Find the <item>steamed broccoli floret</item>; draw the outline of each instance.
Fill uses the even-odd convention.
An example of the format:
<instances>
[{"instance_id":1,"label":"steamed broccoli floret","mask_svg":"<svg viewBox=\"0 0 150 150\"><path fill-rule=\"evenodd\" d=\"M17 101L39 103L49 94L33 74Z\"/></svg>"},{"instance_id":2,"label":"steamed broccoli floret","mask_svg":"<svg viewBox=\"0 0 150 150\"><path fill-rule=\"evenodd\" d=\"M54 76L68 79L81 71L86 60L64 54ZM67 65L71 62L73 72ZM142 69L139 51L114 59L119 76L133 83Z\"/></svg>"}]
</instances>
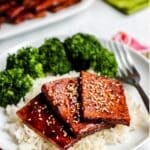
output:
<instances>
[{"instance_id":1,"label":"steamed broccoli floret","mask_svg":"<svg viewBox=\"0 0 150 150\"><path fill-rule=\"evenodd\" d=\"M118 67L114 54L106 49L102 49L100 54L98 56L95 62L95 66L93 66L93 67L95 71L100 73L101 75L105 75L111 77L116 77L118 72ZM91 65L92 67L92 64Z\"/></svg>"},{"instance_id":2,"label":"steamed broccoli floret","mask_svg":"<svg viewBox=\"0 0 150 150\"><path fill-rule=\"evenodd\" d=\"M32 86L32 82L33 80L30 75L24 75L24 73L22 69L13 69L9 70L0 72L0 106L5 107L9 104L17 104L19 101L21 97L25 96L26 93L30 90Z\"/></svg>"},{"instance_id":3,"label":"steamed broccoli floret","mask_svg":"<svg viewBox=\"0 0 150 150\"><path fill-rule=\"evenodd\" d=\"M115 57L112 52L109 51L101 46L100 42L92 35L80 33L77 33L71 37L66 39L64 43L68 57L70 58L70 60L73 64L74 69L79 71L83 69L85 70L88 69L92 69L101 74L104 75L111 77L115 77L117 74L118 68L117 63Z\"/></svg>"},{"instance_id":4,"label":"steamed broccoli floret","mask_svg":"<svg viewBox=\"0 0 150 150\"><path fill-rule=\"evenodd\" d=\"M60 40L56 38L50 38L52 39L47 39L44 43L39 49L40 60L43 65L44 71L46 72L50 72L54 74L63 74L69 72L71 69L71 63L69 62L65 52L64 47Z\"/></svg>"},{"instance_id":5,"label":"steamed broccoli floret","mask_svg":"<svg viewBox=\"0 0 150 150\"><path fill-rule=\"evenodd\" d=\"M8 56L7 63L7 69L18 68L19 68L23 69L25 74L29 74L34 78L40 77L44 76L43 67L41 63L39 61L39 50L37 48L27 47L28 48L23 48L19 50L18 50L17 54L13 54Z\"/></svg>"},{"instance_id":6,"label":"steamed broccoli floret","mask_svg":"<svg viewBox=\"0 0 150 150\"><path fill-rule=\"evenodd\" d=\"M97 39L94 36L87 34L78 33L74 35L70 38L67 38L64 43L68 57L69 57L73 64L73 66L76 70L80 70L89 68L91 63L91 61L95 60L97 56L95 55L100 52L101 46L101 45Z\"/></svg>"}]
</instances>

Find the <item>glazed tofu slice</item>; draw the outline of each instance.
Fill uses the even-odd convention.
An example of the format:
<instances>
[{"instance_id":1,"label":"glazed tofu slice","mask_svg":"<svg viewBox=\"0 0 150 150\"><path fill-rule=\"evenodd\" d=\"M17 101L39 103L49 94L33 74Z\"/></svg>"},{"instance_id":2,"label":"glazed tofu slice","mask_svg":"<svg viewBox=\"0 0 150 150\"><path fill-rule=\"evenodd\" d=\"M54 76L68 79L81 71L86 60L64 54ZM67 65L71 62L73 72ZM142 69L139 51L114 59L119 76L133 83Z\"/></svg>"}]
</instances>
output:
<instances>
[{"instance_id":1,"label":"glazed tofu slice","mask_svg":"<svg viewBox=\"0 0 150 150\"><path fill-rule=\"evenodd\" d=\"M48 83L44 84L42 88L42 91L46 97L48 102L52 106L54 111L57 115L67 127L68 127L75 137L83 137L87 135L91 134L97 131L99 131L106 128L110 128L110 125L103 123L103 122L99 124L87 123L81 123L80 120L80 115L79 110L80 112L80 106L78 100L79 96L78 87L79 87L78 80L77 78L67 78L58 80Z\"/></svg>"},{"instance_id":2,"label":"glazed tofu slice","mask_svg":"<svg viewBox=\"0 0 150 150\"><path fill-rule=\"evenodd\" d=\"M83 118L87 121L94 122L99 122L103 121L112 124L118 124L129 125L130 123L130 118L127 105L123 87L122 83L120 81L101 76L98 76L89 72L81 71L80 76L80 83L81 103L81 110Z\"/></svg>"},{"instance_id":3,"label":"glazed tofu slice","mask_svg":"<svg viewBox=\"0 0 150 150\"><path fill-rule=\"evenodd\" d=\"M70 137L64 128L64 126L56 119L55 118L52 112L50 107L46 104L45 98L43 94L41 94L36 97L32 99L29 103L19 110L18 109L17 114L22 121L29 127L35 131L35 132L41 136L46 140L53 143L60 149L66 149L75 143L76 140L77 142L77 139Z\"/></svg>"}]
</instances>

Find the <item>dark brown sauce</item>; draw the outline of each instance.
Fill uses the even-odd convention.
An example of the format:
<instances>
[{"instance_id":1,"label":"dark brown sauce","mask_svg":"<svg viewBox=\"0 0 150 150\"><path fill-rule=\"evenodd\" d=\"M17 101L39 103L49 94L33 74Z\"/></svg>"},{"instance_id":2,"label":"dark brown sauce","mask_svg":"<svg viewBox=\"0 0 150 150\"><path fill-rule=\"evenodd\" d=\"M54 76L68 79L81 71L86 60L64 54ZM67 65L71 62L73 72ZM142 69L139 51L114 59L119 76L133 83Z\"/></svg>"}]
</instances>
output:
<instances>
[{"instance_id":1,"label":"dark brown sauce","mask_svg":"<svg viewBox=\"0 0 150 150\"><path fill-rule=\"evenodd\" d=\"M62 79L47 83L43 85L42 90L44 94L46 97L47 101L52 107L55 113L59 118L59 120L62 120L63 124L68 127L74 136L79 138L84 137L87 135L94 133L103 129L111 127L110 126L110 125L102 123L97 124L82 122L80 120L80 112L79 114L80 105L78 101L79 96L78 87L79 89L78 78L65 78L63 79Z\"/></svg>"},{"instance_id":2,"label":"dark brown sauce","mask_svg":"<svg viewBox=\"0 0 150 150\"><path fill-rule=\"evenodd\" d=\"M59 121L56 120L51 111L51 108L47 105L45 101L45 98L42 93L32 100L25 106L17 112L18 115L25 124L31 128L37 133L49 141L55 143L59 148L64 149L65 149L72 145L76 140L67 134L66 130L64 129L63 125L60 124Z\"/></svg>"}]
</instances>

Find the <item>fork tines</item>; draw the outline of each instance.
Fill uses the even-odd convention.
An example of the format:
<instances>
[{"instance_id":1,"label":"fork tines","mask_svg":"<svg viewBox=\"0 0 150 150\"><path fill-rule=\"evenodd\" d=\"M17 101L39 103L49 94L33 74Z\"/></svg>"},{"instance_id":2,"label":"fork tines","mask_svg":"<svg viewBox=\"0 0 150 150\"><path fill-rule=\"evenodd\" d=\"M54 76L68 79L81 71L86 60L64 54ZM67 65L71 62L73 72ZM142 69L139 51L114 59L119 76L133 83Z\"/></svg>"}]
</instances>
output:
<instances>
[{"instance_id":1,"label":"fork tines","mask_svg":"<svg viewBox=\"0 0 150 150\"><path fill-rule=\"evenodd\" d=\"M133 61L131 56L130 55L130 51L125 46L120 43L111 41L107 46L108 47L113 51L116 57L118 63L119 69L119 78L117 78L124 82L132 85L135 86L139 93L143 101L148 112L149 112L149 99L145 92L141 86L139 82L140 82L140 78L141 78L140 74L136 68Z\"/></svg>"}]
</instances>

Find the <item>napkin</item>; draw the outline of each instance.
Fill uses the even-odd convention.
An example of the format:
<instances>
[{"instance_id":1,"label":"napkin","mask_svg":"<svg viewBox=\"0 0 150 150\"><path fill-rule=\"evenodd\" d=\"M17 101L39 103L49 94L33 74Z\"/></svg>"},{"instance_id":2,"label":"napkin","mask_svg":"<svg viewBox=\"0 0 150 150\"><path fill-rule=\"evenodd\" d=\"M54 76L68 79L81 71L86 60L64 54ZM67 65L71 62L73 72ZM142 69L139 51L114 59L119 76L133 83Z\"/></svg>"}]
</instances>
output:
<instances>
[{"instance_id":1,"label":"napkin","mask_svg":"<svg viewBox=\"0 0 150 150\"><path fill-rule=\"evenodd\" d=\"M125 14L129 14L128 15L136 12L149 6L150 6L150 4L149 0L103 0L114 7L120 11Z\"/></svg>"},{"instance_id":2,"label":"napkin","mask_svg":"<svg viewBox=\"0 0 150 150\"><path fill-rule=\"evenodd\" d=\"M136 39L128 34L124 32L118 32L112 39L116 41L118 41L126 45L131 48L133 49L131 50L133 50L144 55L146 58L150 60L150 46L145 45L140 42Z\"/></svg>"}]
</instances>

